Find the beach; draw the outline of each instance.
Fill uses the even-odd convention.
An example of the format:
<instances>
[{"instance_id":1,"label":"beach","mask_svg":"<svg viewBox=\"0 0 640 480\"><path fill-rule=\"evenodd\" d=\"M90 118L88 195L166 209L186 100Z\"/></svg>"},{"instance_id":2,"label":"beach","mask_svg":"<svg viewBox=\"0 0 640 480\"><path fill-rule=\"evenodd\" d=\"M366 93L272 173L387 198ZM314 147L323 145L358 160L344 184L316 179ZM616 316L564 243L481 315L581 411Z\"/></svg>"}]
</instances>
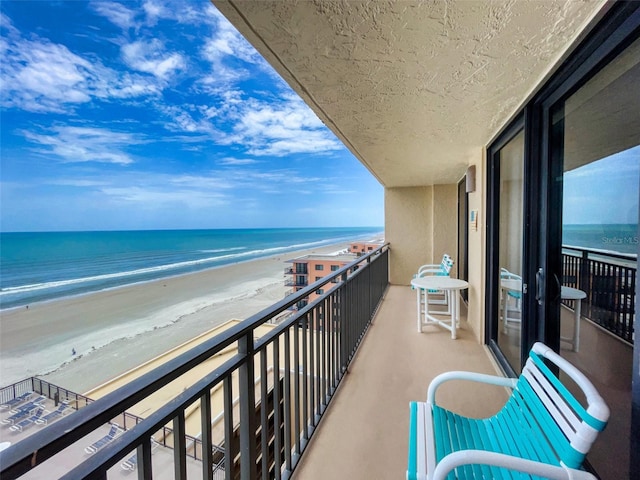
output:
<instances>
[{"instance_id":1,"label":"beach","mask_svg":"<svg viewBox=\"0 0 640 480\"><path fill-rule=\"evenodd\" d=\"M329 254L346 249L348 244L342 243L229 265L193 273L52 301L38 303L2 312L0 335L0 386L5 386L31 376L37 376L49 382L79 393L83 393L230 319L245 319L282 299L287 289L284 285L286 260L308 254Z\"/></svg>"}]
</instances>

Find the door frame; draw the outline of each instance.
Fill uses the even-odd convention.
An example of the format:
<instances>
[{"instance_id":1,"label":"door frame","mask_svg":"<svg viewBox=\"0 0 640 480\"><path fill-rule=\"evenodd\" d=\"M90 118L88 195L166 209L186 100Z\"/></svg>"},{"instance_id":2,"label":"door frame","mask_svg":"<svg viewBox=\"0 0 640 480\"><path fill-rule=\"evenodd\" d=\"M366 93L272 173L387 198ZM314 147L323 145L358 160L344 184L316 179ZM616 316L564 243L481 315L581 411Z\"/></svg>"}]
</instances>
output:
<instances>
[{"instance_id":1,"label":"door frame","mask_svg":"<svg viewBox=\"0 0 640 480\"><path fill-rule=\"evenodd\" d=\"M562 198L562 181L554 181L562 172L562 166L552 163L554 149L562 148L560 144L552 145L550 141L553 109L580 88L634 41L640 38L640 2L613 2L603 7L598 23L586 34L565 60L531 98L515 120L505 127L491 143L487 151L487 227L486 282L487 290L485 340L507 374L514 375L492 336L496 327L498 294L498 223L496 215L499 198L496 181L499 177L499 162L494 161L496 153L513 135L514 126L523 121L525 140L525 171L523 229L523 281L530 286L522 299L522 341L521 346L522 366L532 343L539 340L559 351L559 319L560 285L553 278L561 279L561 243L562 213L550 207ZM636 316L631 399L632 413L630 443L630 475L640 475L640 322ZM536 279L537 268L543 268L544 277ZM640 282L636 282L636 298L640 300Z\"/></svg>"},{"instance_id":2,"label":"door frame","mask_svg":"<svg viewBox=\"0 0 640 480\"><path fill-rule=\"evenodd\" d=\"M525 128L524 114L520 114L502 133L491 145L487 151L488 176L487 181L487 232L486 269L485 283L486 287L485 318L485 341L505 373L510 376L516 376L515 372L500 348L496 340L498 335L500 312L499 300L500 296L500 287L499 242L500 234L499 230L500 208L500 150ZM526 228L529 223L526 219L529 199L524 194L523 203L523 220ZM528 188L526 148L526 134L525 136L525 177L523 181L523 192L527 192ZM523 309L521 345L521 359L523 342L525 331L526 319ZM523 284L525 284L525 276L528 268L526 256L522 259L523 273ZM523 230L523 242L528 234ZM526 252L527 244L523 243L523 252ZM524 306L525 298L523 294L522 302Z\"/></svg>"}]
</instances>

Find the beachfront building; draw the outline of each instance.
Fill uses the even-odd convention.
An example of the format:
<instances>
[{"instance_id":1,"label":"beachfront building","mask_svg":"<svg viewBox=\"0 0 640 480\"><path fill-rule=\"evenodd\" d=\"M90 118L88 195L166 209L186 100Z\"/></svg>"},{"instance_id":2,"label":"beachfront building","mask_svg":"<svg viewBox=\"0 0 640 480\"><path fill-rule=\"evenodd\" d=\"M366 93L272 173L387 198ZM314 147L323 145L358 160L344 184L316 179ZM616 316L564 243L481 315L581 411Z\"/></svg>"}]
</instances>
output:
<instances>
[{"instance_id":1,"label":"beachfront building","mask_svg":"<svg viewBox=\"0 0 640 480\"><path fill-rule=\"evenodd\" d=\"M399 478L406 471L409 400L424 400L426 386L436 374L450 370L470 370L512 376L519 373L531 344L540 339L580 368L595 384L612 410L610 422L588 455L586 468L605 478L637 478L640 474L640 340L635 336L638 238L611 233L611 223L619 223L617 199L604 193L613 185L597 185L585 190L577 207L589 205L589 223L598 225L604 248L598 251L562 242L568 231L562 219L573 204L566 191L570 178L596 166L608 172L621 168L623 158L638 160L640 137L640 3L626 2L549 0L544 2L483 1L385 2L214 0L215 4L385 188L385 237L389 245L361 258L364 264L347 280L309 311L290 317L264 338L254 340L254 329L308 295L308 286L214 340L87 407L0 453L3 478L13 478L38 465L213 354L236 343L238 354L108 447L74 468L70 476L106 478L106 470L135 447L146 477L151 470L150 438L159 426L171 421L179 433L183 428L185 411L195 402L202 403L202 451L211 452L209 389L225 384L225 449L227 478L265 478L276 472L286 478ZM408 284L421 263L437 263L445 252L455 257L454 276L468 281L467 298L457 340L436 328L419 334L415 329L416 301ZM491 415L506 398L503 389L456 385L442 395L449 408L477 417ZM254 389L268 347L286 350L277 388ZM186 447L178 438L175 445L175 478L186 478ZM635 254L603 252L619 242L635 245ZM563 299L562 286L582 291L585 298ZM516 276L517 289L504 288L505 271ZM211 478L211 457L203 456L203 478ZM632 209L624 220L638 228L638 211ZM564 341L580 326L580 345ZM308 327L314 318L324 322L322 331ZM239 399L238 417L230 413L236 393ZM279 407L255 409L271 398ZM232 441L232 432L239 421L239 441ZM237 370L237 389L227 379ZM595 207L612 218L595 217ZM330 274L315 289L332 282Z\"/></svg>"},{"instance_id":2,"label":"beachfront building","mask_svg":"<svg viewBox=\"0 0 640 480\"><path fill-rule=\"evenodd\" d=\"M292 265L285 268L285 274L288 278L285 279L285 286L293 288L287 292L287 295L291 295L306 287L311 284L321 280L327 275L340 269L356 259L356 255L343 253L336 255L307 255L285 261ZM310 293L307 297L298 301L294 307L296 309L301 309L325 293L325 288L320 288ZM331 283L338 283L341 278L334 278ZM379 248L382 244L378 244L375 248Z\"/></svg>"},{"instance_id":3,"label":"beachfront building","mask_svg":"<svg viewBox=\"0 0 640 480\"><path fill-rule=\"evenodd\" d=\"M349 245L349 253L355 254L359 256L364 254L369 253L380 247L384 242L354 242Z\"/></svg>"}]
</instances>

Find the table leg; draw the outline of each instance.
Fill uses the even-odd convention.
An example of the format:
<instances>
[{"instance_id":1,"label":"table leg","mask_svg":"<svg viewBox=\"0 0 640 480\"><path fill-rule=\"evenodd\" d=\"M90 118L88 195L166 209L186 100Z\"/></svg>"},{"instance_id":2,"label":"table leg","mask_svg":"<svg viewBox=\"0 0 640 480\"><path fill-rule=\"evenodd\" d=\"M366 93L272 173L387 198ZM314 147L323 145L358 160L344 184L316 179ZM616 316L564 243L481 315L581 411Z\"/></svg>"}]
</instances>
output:
<instances>
[{"instance_id":1,"label":"table leg","mask_svg":"<svg viewBox=\"0 0 640 480\"><path fill-rule=\"evenodd\" d=\"M575 301L575 322L573 344L573 351L578 353L579 349L580 324L581 312L581 300L579 299Z\"/></svg>"},{"instance_id":2,"label":"table leg","mask_svg":"<svg viewBox=\"0 0 640 480\"><path fill-rule=\"evenodd\" d=\"M448 291L448 294L451 306L451 338L456 340L457 334L456 329L458 317L459 305L458 301L459 297L456 295L455 302L451 295L455 295L456 291Z\"/></svg>"},{"instance_id":3,"label":"table leg","mask_svg":"<svg viewBox=\"0 0 640 480\"><path fill-rule=\"evenodd\" d=\"M508 293L503 289L501 289L501 297L503 304L503 313L502 317L503 327L503 333L507 334L508 330L507 328L508 326L507 316L508 308Z\"/></svg>"},{"instance_id":4,"label":"table leg","mask_svg":"<svg viewBox=\"0 0 640 480\"><path fill-rule=\"evenodd\" d=\"M421 290L420 288L416 288L417 309L417 328L418 332L422 332L421 325Z\"/></svg>"}]
</instances>

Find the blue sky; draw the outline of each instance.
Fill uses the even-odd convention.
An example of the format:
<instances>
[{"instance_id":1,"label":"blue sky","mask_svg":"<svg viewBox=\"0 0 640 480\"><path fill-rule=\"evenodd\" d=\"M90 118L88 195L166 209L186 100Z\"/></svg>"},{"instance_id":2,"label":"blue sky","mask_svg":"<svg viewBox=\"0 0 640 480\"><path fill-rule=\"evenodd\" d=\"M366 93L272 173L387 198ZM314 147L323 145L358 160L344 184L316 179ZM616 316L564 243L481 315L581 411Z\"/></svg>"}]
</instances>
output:
<instances>
[{"instance_id":1,"label":"blue sky","mask_svg":"<svg viewBox=\"0 0 640 480\"><path fill-rule=\"evenodd\" d=\"M1 160L0 230L5 231L326 226L383 226L383 188L207 0L187 2L155 0L117 2L45 1L1 1L1 36L0 40Z\"/></svg>"},{"instance_id":2,"label":"blue sky","mask_svg":"<svg viewBox=\"0 0 640 480\"><path fill-rule=\"evenodd\" d=\"M639 212L640 158L640 145L588 164L574 170L565 172L563 182L563 224L637 224Z\"/></svg>"}]
</instances>

